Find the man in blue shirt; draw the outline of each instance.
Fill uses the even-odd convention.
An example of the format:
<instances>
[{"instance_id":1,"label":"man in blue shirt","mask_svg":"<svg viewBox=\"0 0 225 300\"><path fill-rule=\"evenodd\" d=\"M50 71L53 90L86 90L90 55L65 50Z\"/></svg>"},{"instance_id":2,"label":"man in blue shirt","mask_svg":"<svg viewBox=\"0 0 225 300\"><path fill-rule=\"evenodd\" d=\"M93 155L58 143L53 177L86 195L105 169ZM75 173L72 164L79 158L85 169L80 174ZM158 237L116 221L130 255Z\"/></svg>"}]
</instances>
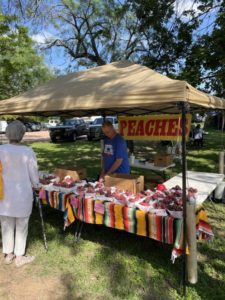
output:
<instances>
[{"instance_id":1,"label":"man in blue shirt","mask_svg":"<svg viewBox=\"0 0 225 300\"><path fill-rule=\"evenodd\" d=\"M126 142L121 135L118 134L110 121L105 121L102 126L102 129L105 136L106 136L104 140L104 146L102 155L103 159L103 165L102 170L101 177L103 177L110 174L117 173L130 174L130 169Z\"/></svg>"}]
</instances>

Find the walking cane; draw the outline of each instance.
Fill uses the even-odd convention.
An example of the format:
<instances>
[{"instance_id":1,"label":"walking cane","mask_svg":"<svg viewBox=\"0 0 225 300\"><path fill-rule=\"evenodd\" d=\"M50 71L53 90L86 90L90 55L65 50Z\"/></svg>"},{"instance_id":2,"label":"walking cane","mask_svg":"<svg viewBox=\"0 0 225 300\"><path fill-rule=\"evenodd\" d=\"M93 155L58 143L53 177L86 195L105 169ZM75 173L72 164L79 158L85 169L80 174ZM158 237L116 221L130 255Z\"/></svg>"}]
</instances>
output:
<instances>
[{"instance_id":1,"label":"walking cane","mask_svg":"<svg viewBox=\"0 0 225 300\"><path fill-rule=\"evenodd\" d=\"M44 246L47 252L48 250L48 245L46 235L44 223L42 210L42 206L39 198L38 196L38 200L39 212L41 221L42 231L43 238L44 242Z\"/></svg>"}]
</instances>

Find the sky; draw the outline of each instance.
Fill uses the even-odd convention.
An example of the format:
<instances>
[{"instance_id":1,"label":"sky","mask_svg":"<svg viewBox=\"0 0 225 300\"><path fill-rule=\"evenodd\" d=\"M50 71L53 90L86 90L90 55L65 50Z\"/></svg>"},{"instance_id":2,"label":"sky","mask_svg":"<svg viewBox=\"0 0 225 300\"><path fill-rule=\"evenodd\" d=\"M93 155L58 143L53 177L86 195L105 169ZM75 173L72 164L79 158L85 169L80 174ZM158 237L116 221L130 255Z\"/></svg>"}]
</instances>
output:
<instances>
[{"instance_id":1,"label":"sky","mask_svg":"<svg viewBox=\"0 0 225 300\"><path fill-rule=\"evenodd\" d=\"M50 50L46 51L38 51L44 58L45 63L52 69L56 69L63 73L63 71L70 63L68 56L65 56L63 50L55 47ZM28 26L30 34L33 40L36 44L38 49L44 45L46 39L57 38L57 32L52 25L46 27L42 26L34 33L34 29L31 23L25 21L24 26ZM178 17L183 11L189 9L194 9L197 13L197 5L195 0L177 0L175 5ZM204 19L204 21L201 27L196 33L196 35L202 34L208 30L210 30L210 26L208 29L208 25L212 23L215 17L215 14L211 14L211 15ZM5 0L0 0L0 4L7 5L9 1ZM55 0L51 2L57 3L60 0Z\"/></svg>"},{"instance_id":2,"label":"sky","mask_svg":"<svg viewBox=\"0 0 225 300\"><path fill-rule=\"evenodd\" d=\"M58 49L55 48L50 51L44 53L45 61L47 65L52 67L53 66L59 70L63 70L68 63L68 58L65 59L64 53ZM33 40L40 45L44 44L46 38L57 37L57 34L53 27L49 27L44 30L32 35ZM175 5L178 16L181 15L184 10L193 9L197 12L198 11L196 1L192 0L177 0ZM204 20L202 25L195 34L196 34L196 36L210 30L211 27L209 26L213 21L215 17L215 14L212 14L207 17Z\"/></svg>"}]
</instances>

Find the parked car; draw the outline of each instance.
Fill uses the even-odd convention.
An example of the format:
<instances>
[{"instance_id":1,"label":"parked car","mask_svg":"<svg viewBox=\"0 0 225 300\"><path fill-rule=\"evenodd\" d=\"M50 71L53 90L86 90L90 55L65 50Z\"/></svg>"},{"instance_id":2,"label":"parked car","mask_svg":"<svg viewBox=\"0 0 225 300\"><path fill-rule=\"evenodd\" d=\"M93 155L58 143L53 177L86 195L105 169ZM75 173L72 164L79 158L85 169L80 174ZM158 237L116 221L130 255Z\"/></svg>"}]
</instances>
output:
<instances>
[{"instance_id":1,"label":"parked car","mask_svg":"<svg viewBox=\"0 0 225 300\"><path fill-rule=\"evenodd\" d=\"M87 128L85 123L83 119L79 118L72 118L74 119L69 119L55 126L51 127L49 127L49 131L50 137L52 142L56 142L58 140L65 140L76 141L77 137L84 135L87 135Z\"/></svg>"},{"instance_id":2,"label":"parked car","mask_svg":"<svg viewBox=\"0 0 225 300\"><path fill-rule=\"evenodd\" d=\"M89 124L88 136L88 140L90 141L94 139L100 139L104 137L102 130L103 117L99 117L94 120L94 121L90 126ZM106 116L106 120L109 120L113 125L116 130L118 130L118 122L117 117L112 116L108 116L107 118Z\"/></svg>"},{"instance_id":3,"label":"parked car","mask_svg":"<svg viewBox=\"0 0 225 300\"><path fill-rule=\"evenodd\" d=\"M7 125L8 125L7 121L3 120L1 120L0 123L0 133L5 133Z\"/></svg>"},{"instance_id":4,"label":"parked car","mask_svg":"<svg viewBox=\"0 0 225 300\"><path fill-rule=\"evenodd\" d=\"M26 128L27 133L28 132L35 131L40 131L42 127L40 122L34 121L25 121L23 122Z\"/></svg>"},{"instance_id":5,"label":"parked car","mask_svg":"<svg viewBox=\"0 0 225 300\"><path fill-rule=\"evenodd\" d=\"M96 118L101 118L101 116L93 116L89 117L84 117L82 118L85 122L87 126L88 130L89 128L89 126L92 125Z\"/></svg>"},{"instance_id":6,"label":"parked car","mask_svg":"<svg viewBox=\"0 0 225 300\"><path fill-rule=\"evenodd\" d=\"M56 126L60 123L60 119L49 119L48 124L49 126L47 127Z\"/></svg>"},{"instance_id":7,"label":"parked car","mask_svg":"<svg viewBox=\"0 0 225 300\"><path fill-rule=\"evenodd\" d=\"M41 130L42 126L41 127L41 122L35 121L31 119L20 117L18 117L17 120L21 121L24 125L26 128L26 132L39 131Z\"/></svg>"},{"instance_id":8,"label":"parked car","mask_svg":"<svg viewBox=\"0 0 225 300\"><path fill-rule=\"evenodd\" d=\"M49 127L49 123L45 122L41 122L41 130L45 131L49 129L50 125Z\"/></svg>"},{"instance_id":9,"label":"parked car","mask_svg":"<svg viewBox=\"0 0 225 300\"><path fill-rule=\"evenodd\" d=\"M93 124L93 121L89 120L85 120L86 126L89 131L89 126Z\"/></svg>"}]
</instances>

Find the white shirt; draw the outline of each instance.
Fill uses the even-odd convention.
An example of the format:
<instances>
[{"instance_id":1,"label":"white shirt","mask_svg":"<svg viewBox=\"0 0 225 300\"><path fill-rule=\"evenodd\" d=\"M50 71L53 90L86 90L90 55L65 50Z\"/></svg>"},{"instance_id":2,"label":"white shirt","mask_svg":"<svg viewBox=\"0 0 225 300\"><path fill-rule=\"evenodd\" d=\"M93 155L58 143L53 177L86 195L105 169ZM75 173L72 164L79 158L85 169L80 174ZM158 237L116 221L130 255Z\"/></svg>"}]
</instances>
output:
<instances>
[{"instance_id":1,"label":"white shirt","mask_svg":"<svg viewBox=\"0 0 225 300\"><path fill-rule=\"evenodd\" d=\"M200 127L198 130L197 128L194 132L194 137L195 141L197 139L202 139L203 137L203 131Z\"/></svg>"},{"instance_id":2,"label":"white shirt","mask_svg":"<svg viewBox=\"0 0 225 300\"><path fill-rule=\"evenodd\" d=\"M32 210L33 196L32 186L37 187L39 182L39 178L38 171L37 162L35 154L32 149L26 146L20 145L6 144L0 146L0 160L2 165L4 196L3 200L0 200L0 216L21 217L28 217L31 213Z\"/></svg>"}]
</instances>

